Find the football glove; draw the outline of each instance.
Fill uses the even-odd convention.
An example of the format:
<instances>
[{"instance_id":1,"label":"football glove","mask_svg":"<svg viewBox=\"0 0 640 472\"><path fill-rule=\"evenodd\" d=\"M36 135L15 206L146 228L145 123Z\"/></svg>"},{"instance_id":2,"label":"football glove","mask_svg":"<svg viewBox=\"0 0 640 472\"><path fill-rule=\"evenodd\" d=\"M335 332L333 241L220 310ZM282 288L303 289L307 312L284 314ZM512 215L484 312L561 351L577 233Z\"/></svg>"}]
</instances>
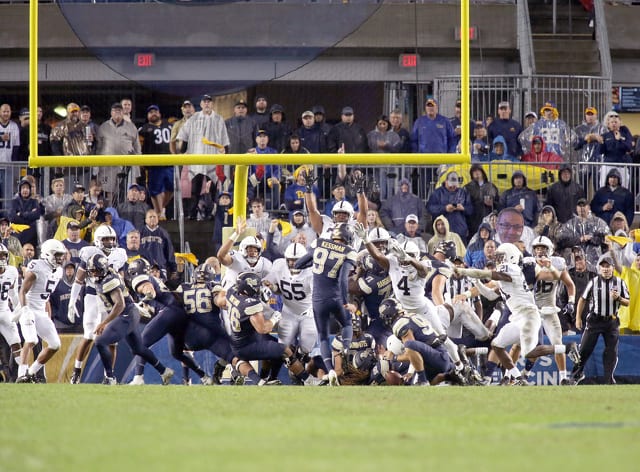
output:
<instances>
[{"instance_id":1,"label":"football glove","mask_svg":"<svg viewBox=\"0 0 640 472\"><path fill-rule=\"evenodd\" d=\"M564 315L571 318L575 311L575 307L573 302L568 302L563 308L561 312Z\"/></svg>"},{"instance_id":2,"label":"football glove","mask_svg":"<svg viewBox=\"0 0 640 472\"><path fill-rule=\"evenodd\" d=\"M278 324L282 317L282 316L281 312L277 311L274 311L270 319L273 325L273 328L275 328L277 324Z\"/></svg>"},{"instance_id":3,"label":"football glove","mask_svg":"<svg viewBox=\"0 0 640 472\"><path fill-rule=\"evenodd\" d=\"M355 234L363 241L364 244L370 243L369 242L368 234L362 223L359 222L354 225L354 230Z\"/></svg>"},{"instance_id":4,"label":"football glove","mask_svg":"<svg viewBox=\"0 0 640 472\"><path fill-rule=\"evenodd\" d=\"M317 179L311 172L304 171L303 174L305 182L305 189L306 193L312 193L313 191L313 186Z\"/></svg>"},{"instance_id":5,"label":"football glove","mask_svg":"<svg viewBox=\"0 0 640 472\"><path fill-rule=\"evenodd\" d=\"M67 317L70 323L75 324L76 320L80 318L80 315L75 304L69 303L67 314Z\"/></svg>"}]
</instances>

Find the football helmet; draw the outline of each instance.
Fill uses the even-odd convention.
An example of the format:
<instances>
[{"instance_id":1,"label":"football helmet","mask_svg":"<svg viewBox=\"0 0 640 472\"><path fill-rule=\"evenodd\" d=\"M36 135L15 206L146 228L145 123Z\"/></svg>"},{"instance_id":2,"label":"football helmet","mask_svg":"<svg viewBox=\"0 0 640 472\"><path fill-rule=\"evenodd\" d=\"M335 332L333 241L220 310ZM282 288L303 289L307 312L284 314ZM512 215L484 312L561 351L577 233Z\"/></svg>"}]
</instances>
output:
<instances>
[{"instance_id":1,"label":"football helmet","mask_svg":"<svg viewBox=\"0 0 640 472\"><path fill-rule=\"evenodd\" d=\"M362 326L362 317L356 314L351 313L351 321L354 335L361 333L363 329Z\"/></svg>"},{"instance_id":2,"label":"football helmet","mask_svg":"<svg viewBox=\"0 0 640 472\"><path fill-rule=\"evenodd\" d=\"M128 266L127 270L127 274L132 280L135 276L142 275L147 275L149 272L151 267L148 261L142 257L132 261Z\"/></svg>"},{"instance_id":3,"label":"football helmet","mask_svg":"<svg viewBox=\"0 0 640 472\"><path fill-rule=\"evenodd\" d=\"M385 273L385 272L381 265L369 254L365 254L361 260L361 264L365 271L370 272L376 275L381 275Z\"/></svg>"},{"instance_id":4,"label":"football helmet","mask_svg":"<svg viewBox=\"0 0 640 472\"><path fill-rule=\"evenodd\" d=\"M336 215L338 213L344 213L348 214L347 221L353 218L354 213L354 209L352 205L347 200L343 200L338 202L333 206L331 212L335 223Z\"/></svg>"},{"instance_id":5,"label":"football helmet","mask_svg":"<svg viewBox=\"0 0 640 472\"><path fill-rule=\"evenodd\" d=\"M239 251L241 255L245 257L246 261L251 265L255 265L258 261L259 258L262 251L262 243L254 236L246 236L241 242L239 247ZM248 256L247 248L254 247L258 250L257 256Z\"/></svg>"},{"instance_id":6,"label":"football helmet","mask_svg":"<svg viewBox=\"0 0 640 472\"><path fill-rule=\"evenodd\" d=\"M88 259L87 264L87 272L90 278L95 281L103 279L107 275L109 271L109 263L107 257L102 254L94 254Z\"/></svg>"},{"instance_id":7,"label":"football helmet","mask_svg":"<svg viewBox=\"0 0 640 472\"><path fill-rule=\"evenodd\" d=\"M61 267L64 261L67 251L66 247L59 241L55 239L49 239L42 244L41 249L41 259L48 263L51 268L55 270L56 268Z\"/></svg>"},{"instance_id":8,"label":"football helmet","mask_svg":"<svg viewBox=\"0 0 640 472\"><path fill-rule=\"evenodd\" d=\"M287 264L291 274L296 274L301 272L301 270L295 268L295 264L298 259L306 255L307 253L305 246L299 243L290 243L286 248L284 254Z\"/></svg>"},{"instance_id":9,"label":"football helmet","mask_svg":"<svg viewBox=\"0 0 640 472\"><path fill-rule=\"evenodd\" d=\"M380 304L379 309L380 319L387 327L391 327L396 318L404 311L402 306L400 302L396 299L392 297L388 297L383 300Z\"/></svg>"},{"instance_id":10,"label":"football helmet","mask_svg":"<svg viewBox=\"0 0 640 472\"><path fill-rule=\"evenodd\" d=\"M345 223L338 223L333 229L331 235L331 239L343 241L344 244L351 245L353 241L354 233L353 228L349 224Z\"/></svg>"},{"instance_id":11,"label":"football helmet","mask_svg":"<svg viewBox=\"0 0 640 472\"><path fill-rule=\"evenodd\" d=\"M102 225L95 229L94 236L94 245L104 252L108 256L112 250L117 247L117 235L115 231L111 226L106 225Z\"/></svg>"},{"instance_id":12,"label":"football helmet","mask_svg":"<svg viewBox=\"0 0 640 472\"><path fill-rule=\"evenodd\" d=\"M533 240L532 244L532 248L534 251L534 255L538 255L536 248L539 247L543 247L547 250L541 254L548 257L552 256L555 249L553 242L548 238L544 236L538 236Z\"/></svg>"},{"instance_id":13,"label":"football helmet","mask_svg":"<svg viewBox=\"0 0 640 472\"><path fill-rule=\"evenodd\" d=\"M0 270L4 270L8 266L9 254L8 248L4 245L0 243Z\"/></svg>"},{"instance_id":14,"label":"football helmet","mask_svg":"<svg viewBox=\"0 0 640 472\"><path fill-rule=\"evenodd\" d=\"M201 284L211 282L213 282L215 277L215 273L213 269L209 264L203 263L196 267L194 274L194 282Z\"/></svg>"},{"instance_id":15,"label":"football helmet","mask_svg":"<svg viewBox=\"0 0 640 472\"><path fill-rule=\"evenodd\" d=\"M391 237L387 230L381 227L376 227L371 230L368 235L370 243L373 243L376 248L384 254L386 254L388 250L388 242Z\"/></svg>"},{"instance_id":16,"label":"football helmet","mask_svg":"<svg viewBox=\"0 0 640 472\"><path fill-rule=\"evenodd\" d=\"M454 242L449 240L440 241L436 248L434 252L440 252L445 255L445 258L451 261L455 260L456 254L456 246Z\"/></svg>"},{"instance_id":17,"label":"football helmet","mask_svg":"<svg viewBox=\"0 0 640 472\"><path fill-rule=\"evenodd\" d=\"M396 355L399 355L403 353L405 349L403 344L401 340L396 336L392 334L387 337L386 344L386 349Z\"/></svg>"},{"instance_id":18,"label":"football helmet","mask_svg":"<svg viewBox=\"0 0 640 472\"><path fill-rule=\"evenodd\" d=\"M501 243L496 250L495 256L497 264L514 264L519 265L522 259L522 254L518 248L514 244L510 243Z\"/></svg>"},{"instance_id":19,"label":"football helmet","mask_svg":"<svg viewBox=\"0 0 640 472\"><path fill-rule=\"evenodd\" d=\"M261 281L260 277L256 274L252 272L244 272L239 274L236 281L236 286L239 293L248 296L253 297L257 297L260 293Z\"/></svg>"}]
</instances>

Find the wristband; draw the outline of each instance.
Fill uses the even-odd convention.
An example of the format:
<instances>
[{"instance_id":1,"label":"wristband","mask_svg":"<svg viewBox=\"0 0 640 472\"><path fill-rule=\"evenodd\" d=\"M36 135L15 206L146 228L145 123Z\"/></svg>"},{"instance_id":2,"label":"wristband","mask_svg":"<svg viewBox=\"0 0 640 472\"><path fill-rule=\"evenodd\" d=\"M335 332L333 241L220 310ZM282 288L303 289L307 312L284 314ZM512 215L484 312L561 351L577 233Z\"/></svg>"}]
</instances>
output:
<instances>
[{"instance_id":1,"label":"wristband","mask_svg":"<svg viewBox=\"0 0 640 472\"><path fill-rule=\"evenodd\" d=\"M568 303L572 303L575 304L575 296L569 296L568 299Z\"/></svg>"},{"instance_id":2,"label":"wristband","mask_svg":"<svg viewBox=\"0 0 640 472\"><path fill-rule=\"evenodd\" d=\"M229 237L230 240L234 242L238 242L237 241L239 237L239 235L235 230Z\"/></svg>"}]
</instances>

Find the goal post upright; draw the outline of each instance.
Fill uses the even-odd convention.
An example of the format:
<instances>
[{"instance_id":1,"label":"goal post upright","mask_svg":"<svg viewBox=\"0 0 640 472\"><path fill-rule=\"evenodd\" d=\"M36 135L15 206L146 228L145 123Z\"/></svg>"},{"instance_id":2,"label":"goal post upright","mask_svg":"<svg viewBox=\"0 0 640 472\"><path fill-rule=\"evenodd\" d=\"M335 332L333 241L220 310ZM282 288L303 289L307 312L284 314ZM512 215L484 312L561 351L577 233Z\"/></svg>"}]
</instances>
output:
<instances>
[{"instance_id":1,"label":"goal post upright","mask_svg":"<svg viewBox=\"0 0 640 472\"><path fill-rule=\"evenodd\" d=\"M457 154L380 153L324 154L293 155L289 154L216 154L142 155L38 156L37 126L29 126L29 142L30 148L29 167L93 167L130 165L147 166L172 166L179 165L216 164L235 165L234 192L234 223L238 216L246 217L246 205L248 166L252 165L317 164L387 165L391 164L422 165L459 164L470 163L470 144L469 61L469 0L461 0L460 9L460 61L461 79L460 83L461 101L461 152ZM29 19L29 108L31 117L37 117L39 68L38 67L38 19L39 7L38 0L30 0ZM295 160L304 158L304 162Z\"/></svg>"}]
</instances>

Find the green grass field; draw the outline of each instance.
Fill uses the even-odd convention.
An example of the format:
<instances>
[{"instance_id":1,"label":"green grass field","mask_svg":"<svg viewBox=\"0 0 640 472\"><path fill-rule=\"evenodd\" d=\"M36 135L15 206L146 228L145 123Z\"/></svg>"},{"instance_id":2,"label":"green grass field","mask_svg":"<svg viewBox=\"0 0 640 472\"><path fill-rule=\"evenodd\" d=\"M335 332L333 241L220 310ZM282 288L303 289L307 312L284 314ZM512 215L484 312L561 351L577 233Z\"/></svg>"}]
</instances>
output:
<instances>
[{"instance_id":1,"label":"green grass field","mask_svg":"<svg viewBox=\"0 0 640 472\"><path fill-rule=\"evenodd\" d=\"M575 471L638 470L640 429L640 386L529 387L442 388L380 387L307 388L297 387L219 387L63 385L22 385L0 384L0 403L3 415L0 428L0 471L140 471L247 470L313 471L500 470L511 471Z\"/></svg>"}]
</instances>

